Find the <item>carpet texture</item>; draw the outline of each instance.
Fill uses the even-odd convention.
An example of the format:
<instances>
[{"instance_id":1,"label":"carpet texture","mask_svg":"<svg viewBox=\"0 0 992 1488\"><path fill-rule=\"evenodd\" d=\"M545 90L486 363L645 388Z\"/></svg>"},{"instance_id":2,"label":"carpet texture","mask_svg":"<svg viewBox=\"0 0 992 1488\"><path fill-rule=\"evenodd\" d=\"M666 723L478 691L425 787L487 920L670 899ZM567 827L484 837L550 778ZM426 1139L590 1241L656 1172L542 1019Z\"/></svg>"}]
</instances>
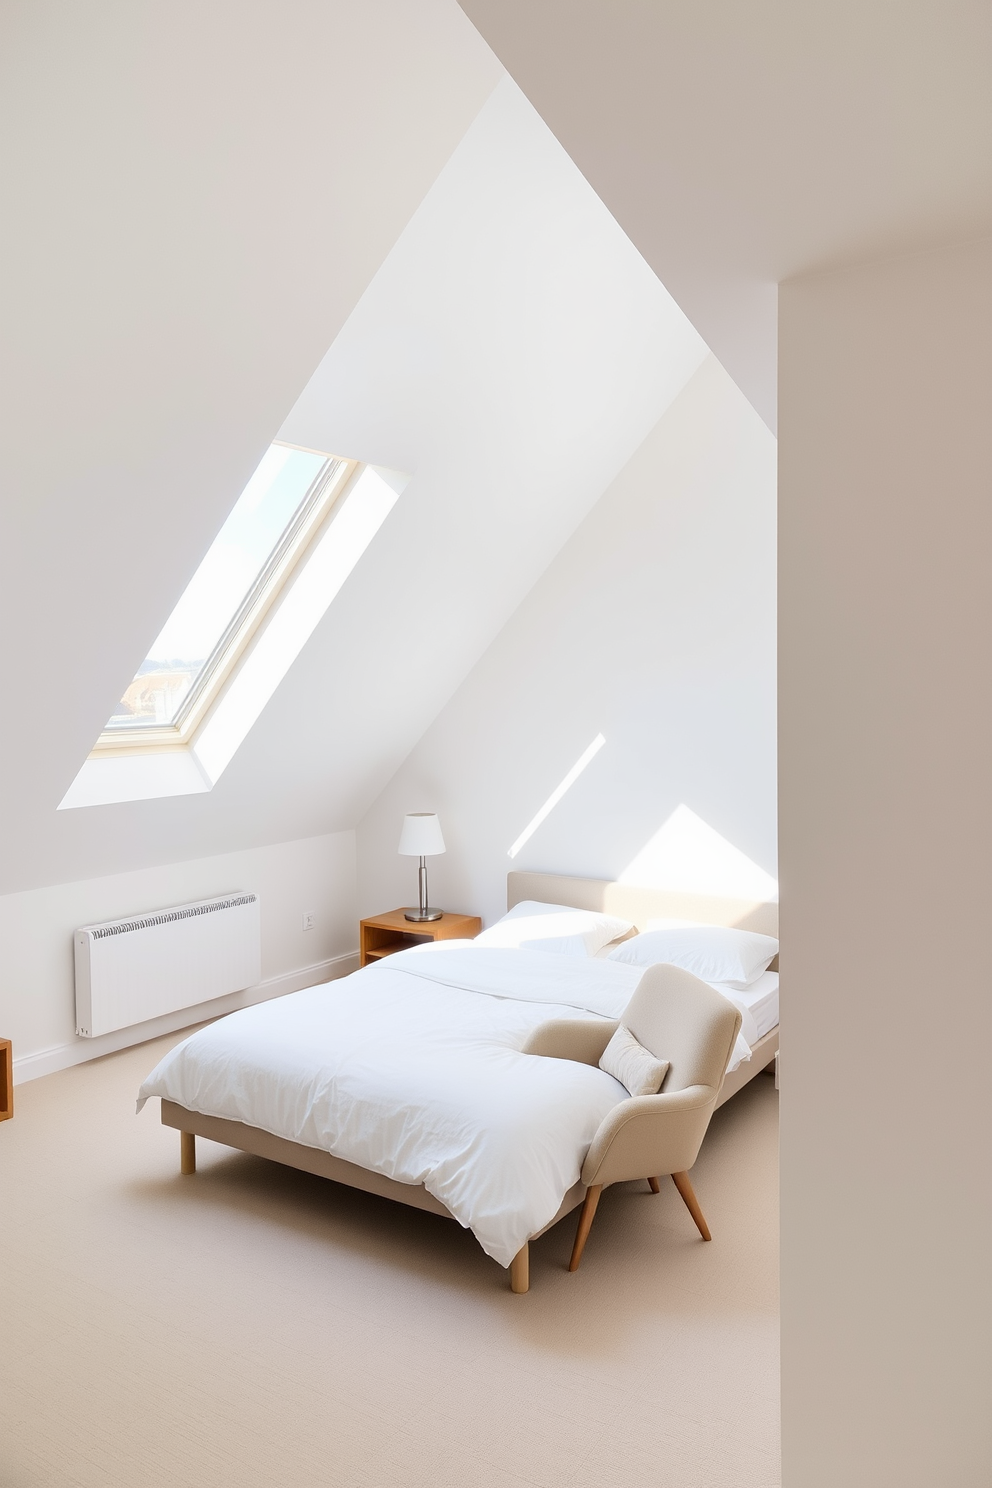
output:
<instances>
[{"instance_id":1,"label":"carpet texture","mask_svg":"<svg viewBox=\"0 0 992 1488\"><path fill-rule=\"evenodd\" d=\"M704 1245L670 1180L656 1197L641 1183L606 1190L579 1273L566 1273L576 1215L531 1246L531 1293L514 1297L506 1274L454 1223L198 1140L197 1176L179 1177L179 1134L160 1126L156 1101L134 1117L139 1080L180 1036L173 1035L17 1088L15 1120L0 1125L0 1488L650 1488L774 1488L778 1484L777 1095L763 1075L716 1114L692 1177L715 1239Z\"/></svg>"}]
</instances>

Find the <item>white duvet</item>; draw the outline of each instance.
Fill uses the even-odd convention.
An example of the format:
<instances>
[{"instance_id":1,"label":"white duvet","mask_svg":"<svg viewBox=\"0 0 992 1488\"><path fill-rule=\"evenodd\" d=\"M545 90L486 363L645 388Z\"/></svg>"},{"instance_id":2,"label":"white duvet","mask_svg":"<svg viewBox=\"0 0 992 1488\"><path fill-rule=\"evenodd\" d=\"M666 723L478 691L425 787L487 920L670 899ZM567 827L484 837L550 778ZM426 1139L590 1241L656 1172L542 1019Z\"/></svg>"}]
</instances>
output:
<instances>
[{"instance_id":1,"label":"white duvet","mask_svg":"<svg viewBox=\"0 0 992 1488\"><path fill-rule=\"evenodd\" d=\"M594 1066L521 1054L529 1034L544 1022L563 1017L620 1018L645 968L533 951L473 947L468 941L396 953L351 975L234 1013L198 1032L170 1052L141 1084L138 1110L150 1096L162 1096L198 1112L244 1122L290 1140L326 1151L403 1183L422 1184L506 1267L523 1244L554 1217L566 1192L577 1182L586 1151L605 1114L628 1093L614 1078Z\"/></svg>"},{"instance_id":2,"label":"white duvet","mask_svg":"<svg viewBox=\"0 0 992 1488\"><path fill-rule=\"evenodd\" d=\"M247 1123L296 1142L324 1150L404 1183L425 1185L504 1267L526 1241L554 1217L567 1190L577 1181L586 1151L603 1117L627 1092L609 1074L584 1064L524 1055L519 1051L533 1029L555 1017L620 1017L644 969L522 950L486 949L451 943L398 953L348 977L233 1013L195 1034L169 1053L141 1085L138 1109L150 1096L163 1096L196 1111Z\"/></svg>"}]
</instances>

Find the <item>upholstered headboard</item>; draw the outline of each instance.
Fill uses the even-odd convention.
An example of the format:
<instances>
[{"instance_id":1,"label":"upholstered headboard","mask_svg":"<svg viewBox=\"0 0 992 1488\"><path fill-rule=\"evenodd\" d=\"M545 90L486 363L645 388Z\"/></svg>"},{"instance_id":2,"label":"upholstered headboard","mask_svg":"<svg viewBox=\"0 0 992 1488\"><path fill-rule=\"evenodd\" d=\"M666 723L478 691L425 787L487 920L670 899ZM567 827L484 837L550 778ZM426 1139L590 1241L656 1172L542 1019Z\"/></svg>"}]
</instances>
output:
<instances>
[{"instance_id":1,"label":"upholstered headboard","mask_svg":"<svg viewBox=\"0 0 992 1488\"><path fill-rule=\"evenodd\" d=\"M511 871L507 876L507 909L524 900L531 900L611 913L632 921L640 931L650 918L669 917L742 928L778 937L778 903L720 898L624 884L617 882L530 872Z\"/></svg>"}]
</instances>

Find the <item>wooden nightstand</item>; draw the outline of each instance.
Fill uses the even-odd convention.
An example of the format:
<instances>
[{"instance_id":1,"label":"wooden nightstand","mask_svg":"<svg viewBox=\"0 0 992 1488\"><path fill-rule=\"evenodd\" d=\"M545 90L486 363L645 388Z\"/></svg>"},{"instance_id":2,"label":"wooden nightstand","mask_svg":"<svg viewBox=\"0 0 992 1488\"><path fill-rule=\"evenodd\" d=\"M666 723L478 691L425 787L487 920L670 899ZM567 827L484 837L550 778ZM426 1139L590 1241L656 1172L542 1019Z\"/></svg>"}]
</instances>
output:
<instances>
[{"instance_id":1,"label":"wooden nightstand","mask_svg":"<svg viewBox=\"0 0 992 1488\"><path fill-rule=\"evenodd\" d=\"M360 923L360 966L418 944L442 939L473 938L480 933L482 926L481 917L446 912L437 920L426 922L411 922L405 918L404 909L400 909L364 919Z\"/></svg>"},{"instance_id":2,"label":"wooden nightstand","mask_svg":"<svg viewBox=\"0 0 992 1488\"><path fill-rule=\"evenodd\" d=\"M0 1121L13 1118L13 1082L12 1059L12 1046L10 1040L0 1039Z\"/></svg>"}]
</instances>

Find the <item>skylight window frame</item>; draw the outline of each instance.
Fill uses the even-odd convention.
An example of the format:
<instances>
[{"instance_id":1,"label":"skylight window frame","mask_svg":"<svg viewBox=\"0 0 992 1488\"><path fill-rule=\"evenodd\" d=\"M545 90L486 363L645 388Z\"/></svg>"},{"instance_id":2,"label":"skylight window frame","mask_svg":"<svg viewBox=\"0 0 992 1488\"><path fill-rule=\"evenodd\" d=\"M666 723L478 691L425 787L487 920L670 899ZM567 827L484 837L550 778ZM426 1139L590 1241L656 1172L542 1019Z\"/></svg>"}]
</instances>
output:
<instances>
[{"instance_id":1,"label":"skylight window frame","mask_svg":"<svg viewBox=\"0 0 992 1488\"><path fill-rule=\"evenodd\" d=\"M104 728L90 753L90 759L187 749L275 609L330 519L362 468L360 462L276 439L274 446L323 455L326 460L256 579L198 674L172 723Z\"/></svg>"}]
</instances>

